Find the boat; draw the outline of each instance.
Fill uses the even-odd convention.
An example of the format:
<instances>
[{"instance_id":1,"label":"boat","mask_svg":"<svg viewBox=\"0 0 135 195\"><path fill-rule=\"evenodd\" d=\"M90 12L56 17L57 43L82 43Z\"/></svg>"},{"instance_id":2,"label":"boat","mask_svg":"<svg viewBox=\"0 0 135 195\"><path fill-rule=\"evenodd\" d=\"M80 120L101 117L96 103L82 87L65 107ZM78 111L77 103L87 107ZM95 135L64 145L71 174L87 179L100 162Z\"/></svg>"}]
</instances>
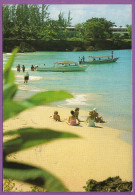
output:
<instances>
[{"instance_id":1,"label":"boat","mask_svg":"<svg viewBox=\"0 0 135 195\"><path fill-rule=\"evenodd\" d=\"M88 67L88 65L82 64L84 65L80 65L76 62L72 61L62 61L54 63L53 67L47 67L45 66L41 67L37 67L37 71L52 72L72 72L85 71Z\"/></svg>"},{"instance_id":2,"label":"boat","mask_svg":"<svg viewBox=\"0 0 135 195\"><path fill-rule=\"evenodd\" d=\"M112 50L112 55L110 56L89 56L90 61L89 59L89 61L85 61L85 60L79 62L79 64L83 64L87 65L92 64L98 64L111 63L116 62L119 58L120 57L115 57L114 59L113 55L113 51Z\"/></svg>"}]
</instances>

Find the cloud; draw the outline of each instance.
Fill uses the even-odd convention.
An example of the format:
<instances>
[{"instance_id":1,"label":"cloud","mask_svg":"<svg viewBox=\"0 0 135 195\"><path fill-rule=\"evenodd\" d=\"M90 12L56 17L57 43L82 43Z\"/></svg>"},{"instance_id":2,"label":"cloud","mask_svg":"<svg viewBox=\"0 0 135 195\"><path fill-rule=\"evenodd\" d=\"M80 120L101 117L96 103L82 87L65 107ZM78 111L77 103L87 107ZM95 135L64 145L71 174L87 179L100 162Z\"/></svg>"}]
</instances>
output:
<instances>
[{"instance_id":1,"label":"cloud","mask_svg":"<svg viewBox=\"0 0 135 195\"><path fill-rule=\"evenodd\" d=\"M57 5L57 4L55 5L51 5L49 6L50 16L53 19L57 19L60 12L60 11L64 13L64 16L67 20L69 11L71 12L72 21L72 25L73 25L84 22L89 19L93 17L101 17L105 18L110 21L115 22L116 25L120 25L124 26L127 24L131 24L131 14L132 12L131 5L117 4L101 4L103 5L95 4L61 4Z\"/></svg>"}]
</instances>

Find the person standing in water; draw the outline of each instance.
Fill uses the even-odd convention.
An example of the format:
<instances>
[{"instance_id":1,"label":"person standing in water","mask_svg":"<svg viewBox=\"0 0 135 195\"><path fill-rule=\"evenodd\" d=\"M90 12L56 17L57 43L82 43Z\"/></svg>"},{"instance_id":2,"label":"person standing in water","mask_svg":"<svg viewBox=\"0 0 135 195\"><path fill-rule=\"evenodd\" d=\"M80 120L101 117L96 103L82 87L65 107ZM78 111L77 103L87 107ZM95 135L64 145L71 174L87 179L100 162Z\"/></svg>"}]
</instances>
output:
<instances>
[{"instance_id":1,"label":"person standing in water","mask_svg":"<svg viewBox=\"0 0 135 195\"><path fill-rule=\"evenodd\" d=\"M112 60L113 58L113 50L112 52Z\"/></svg>"},{"instance_id":2,"label":"person standing in water","mask_svg":"<svg viewBox=\"0 0 135 195\"><path fill-rule=\"evenodd\" d=\"M34 71L34 66L32 64L31 69L31 71Z\"/></svg>"},{"instance_id":3,"label":"person standing in water","mask_svg":"<svg viewBox=\"0 0 135 195\"><path fill-rule=\"evenodd\" d=\"M25 72L25 66L23 64L22 67L23 72Z\"/></svg>"},{"instance_id":4,"label":"person standing in water","mask_svg":"<svg viewBox=\"0 0 135 195\"><path fill-rule=\"evenodd\" d=\"M81 64L81 58L79 56L79 64Z\"/></svg>"},{"instance_id":5,"label":"person standing in water","mask_svg":"<svg viewBox=\"0 0 135 195\"><path fill-rule=\"evenodd\" d=\"M17 67L17 71L20 72L20 64L18 64Z\"/></svg>"},{"instance_id":6,"label":"person standing in water","mask_svg":"<svg viewBox=\"0 0 135 195\"><path fill-rule=\"evenodd\" d=\"M26 74L24 76L24 83L28 83L29 77L29 75L27 71Z\"/></svg>"}]
</instances>

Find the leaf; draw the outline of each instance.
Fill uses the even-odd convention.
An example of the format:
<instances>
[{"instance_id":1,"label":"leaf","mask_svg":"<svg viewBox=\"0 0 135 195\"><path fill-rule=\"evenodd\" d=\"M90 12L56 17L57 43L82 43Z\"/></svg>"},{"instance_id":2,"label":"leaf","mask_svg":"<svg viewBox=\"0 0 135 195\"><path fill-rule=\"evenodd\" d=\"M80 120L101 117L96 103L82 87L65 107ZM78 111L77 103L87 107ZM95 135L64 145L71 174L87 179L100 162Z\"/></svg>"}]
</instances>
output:
<instances>
[{"instance_id":1,"label":"leaf","mask_svg":"<svg viewBox=\"0 0 135 195\"><path fill-rule=\"evenodd\" d=\"M4 100L3 103L3 121L7 120L8 118L12 117L26 109L27 109L27 106L22 104L22 103L12 101L8 100Z\"/></svg>"},{"instance_id":2,"label":"leaf","mask_svg":"<svg viewBox=\"0 0 135 195\"><path fill-rule=\"evenodd\" d=\"M71 94L65 91L48 91L46 92L42 92L35 95L28 99L27 100L27 101L32 103L36 105L44 104L52 102L66 99L74 97L71 95Z\"/></svg>"},{"instance_id":3,"label":"leaf","mask_svg":"<svg viewBox=\"0 0 135 195\"><path fill-rule=\"evenodd\" d=\"M12 99L15 95L17 91L18 88L17 85L13 84L4 84L3 89L3 100L5 101L7 99Z\"/></svg>"},{"instance_id":4,"label":"leaf","mask_svg":"<svg viewBox=\"0 0 135 195\"><path fill-rule=\"evenodd\" d=\"M11 162L5 162L4 164L3 173L3 177L6 178L10 178L14 180L18 180L24 182L25 182L38 186L42 187L48 191L49 192L64 192L68 191L67 189L58 178L49 173L48 171L38 168L32 166L19 163Z\"/></svg>"},{"instance_id":5,"label":"leaf","mask_svg":"<svg viewBox=\"0 0 135 195\"><path fill-rule=\"evenodd\" d=\"M61 138L77 138L80 136L71 133L65 132L56 131L48 129L40 129L26 128L22 128L24 129L15 130L11 130L7 132L3 133L3 136L10 135L17 135L18 137L8 141L4 143L3 144L4 155L7 155L11 153L26 149L43 143L47 143L56 139Z\"/></svg>"},{"instance_id":6,"label":"leaf","mask_svg":"<svg viewBox=\"0 0 135 195\"><path fill-rule=\"evenodd\" d=\"M63 100L68 98L72 98L73 96L69 93L65 91L50 91L46 92L42 92L35 95L30 98L25 100L26 101L18 102L7 100L4 99L3 104L3 120L7 120L7 119L16 115L28 108L31 108L35 106L49 103L54 101ZM13 96L11 95L9 94L9 96ZM13 91L12 92L13 94Z\"/></svg>"},{"instance_id":7,"label":"leaf","mask_svg":"<svg viewBox=\"0 0 135 195\"><path fill-rule=\"evenodd\" d=\"M9 83L13 83L14 81L14 74L12 70L11 72L11 68L13 64L14 60L14 58L18 50L18 48L17 48L13 50L12 54L9 59L6 65L5 66L3 73L4 84Z\"/></svg>"}]
</instances>

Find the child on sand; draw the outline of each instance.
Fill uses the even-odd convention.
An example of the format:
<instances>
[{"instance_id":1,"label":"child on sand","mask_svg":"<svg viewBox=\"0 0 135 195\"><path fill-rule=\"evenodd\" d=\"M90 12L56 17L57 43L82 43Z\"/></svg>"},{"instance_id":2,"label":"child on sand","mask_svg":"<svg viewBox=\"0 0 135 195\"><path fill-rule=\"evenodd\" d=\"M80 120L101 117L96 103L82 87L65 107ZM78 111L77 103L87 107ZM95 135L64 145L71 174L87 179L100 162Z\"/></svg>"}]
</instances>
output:
<instances>
[{"instance_id":1,"label":"child on sand","mask_svg":"<svg viewBox=\"0 0 135 195\"><path fill-rule=\"evenodd\" d=\"M78 124L76 121L75 113L72 109L71 111L71 116L69 116L68 123L69 125L74 126L79 125L80 124L78 120Z\"/></svg>"},{"instance_id":2,"label":"child on sand","mask_svg":"<svg viewBox=\"0 0 135 195\"><path fill-rule=\"evenodd\" d=\"M95 119L93 111L89 111L89 115L86 120L87 124L88 122L88 127L95 127L95 121L94 123Z\"/></svg>"},{"instance_id":3,"label":"child on sand","mask_svg":"<svg viewBox=\"0 0 135 195\"><path fill-rule=\"evenodd\" d=\"M93 113L95 120L95 122L99 123L97 122L101 123L105 123L105 122L102 116L99 116L98 111L97 113L96 108L93 109Z\"/></svg>"},{"instance_id":4,"label":"child on sand","mask_svg":"<svg viewBox=\"0 0 135 195\"><path fill-rule=\"evenodd\" d=\"M79 108L75 108L75 110L74 115L78 122L80 122L80 119L78 118L79 114Z\"/></svg>"},{"instance_id":5,"label":"child on sand","mask_svg":"<svg viewBox=\"0 0 135 195\"><path fill-rule=\"evenodd\" d=\"M58 115L58 111L54 111L53 119L56 121L59 121L60 123L60 116Z\"/></svg>"}]
</instances>

